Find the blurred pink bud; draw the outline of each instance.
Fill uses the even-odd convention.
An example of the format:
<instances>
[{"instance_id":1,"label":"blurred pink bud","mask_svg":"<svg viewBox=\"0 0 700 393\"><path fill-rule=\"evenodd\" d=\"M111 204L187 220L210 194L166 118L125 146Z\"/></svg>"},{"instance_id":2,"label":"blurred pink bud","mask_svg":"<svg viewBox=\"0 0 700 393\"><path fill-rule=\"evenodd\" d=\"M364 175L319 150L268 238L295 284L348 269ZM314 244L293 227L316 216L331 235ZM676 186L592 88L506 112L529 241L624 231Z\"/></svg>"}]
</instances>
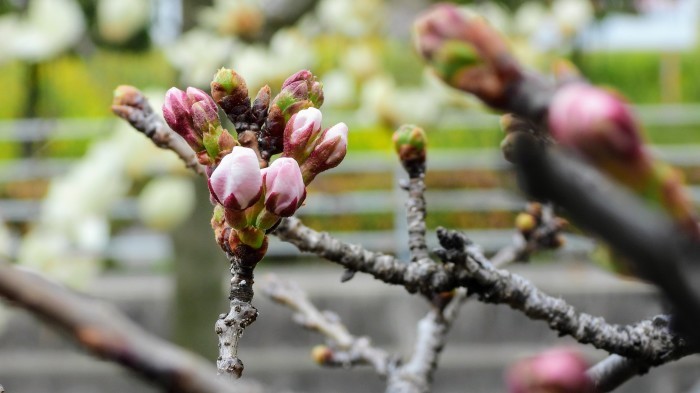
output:
<instances>
[{"instance_id":1,"label":"blurred pink bud","mask_svg":"<svg viewBox=\"0 0 700 393\"><path fill-rule=\"evenodd\" d=\"M267 168L262 171L266 189L265 204L267 210L279 216L288 217L292 215L302 204L306 196L306 191L301 172L298 164L294 159L287 157L281 157L276 160Z\"/></svg>"},{"instance_id":2,"label":"blurred pink bud","mask_svg":"<svg viewBox=\"0 0 700 393\"><path fill-rule=\"evenodd\" d=\"M642 152L643 141L636 123L631 112L625 104L624 100L613 93L584 83L574 83L563 86L555 93L549 108L548 122L551 134L561 145L571 148L591 159L614 156L625 159L633 159L638 157Z\"/></svg>"},{"instance_id":3,"label":"blurred pink bud","mask_svg":"<svg viewBox=\"0 0 700 393\"><path fill-rule=\"evenodd\" d=\"M593 391L593 384L586 374L587 364L579 354L573 350L562 348L554 348L528 359L523 360L511 367L507 374L508 393L538 393L542 392L555 393L589 393Z\"/></svg>"},{"instance_id":4,"label":"blurred pink bud","mask_svg":"<svg viewBox=\"0 0 700 393\"><path fill-rule=\"evenodd\" d=\"M305 158L305 151L310 143L313 143L321 128L322 114L318 109L311 107L300 111L293 115L287 123L284 132L284 155L295 159L300 162Z\"/></svg>"},{"instance_id":5,"label":"blurred pink bud","mask_svg":"<svg viewBox=\"0 0 700 393\"><path fill-rule=\"evenodd\" d=\"M199 150L195 147L201 145L201 140L202 136L201 132L197 132L192 120L190 101L185 91L173 87L167 91L164 104L162 108L164 118L168 125L177 133L184 138L193 149Z\"/></svg>"},{"instance_id":6,"label":"blurred pink bud","mask_svg":"<svg viewBox=\"0 0 700 393\"><path fill-rule=\"evenodd\" d=\"M223 158L211 175L208 182L210 191L214 198L226 208L237 210L243 210L251 206L257 202L261 195L263 182L258 160L256 153L252 149L239 146L235 146L231 152Z\"/></svg>"}]
</instances>

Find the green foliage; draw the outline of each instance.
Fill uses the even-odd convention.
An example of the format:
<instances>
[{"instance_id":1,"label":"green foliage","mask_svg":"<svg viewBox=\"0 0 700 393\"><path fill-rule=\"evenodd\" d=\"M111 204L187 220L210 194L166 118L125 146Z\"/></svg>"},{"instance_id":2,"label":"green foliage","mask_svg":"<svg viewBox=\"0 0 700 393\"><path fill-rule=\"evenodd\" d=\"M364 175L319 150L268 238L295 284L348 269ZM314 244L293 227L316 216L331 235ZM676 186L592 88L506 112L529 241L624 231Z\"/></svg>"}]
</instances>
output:
<instances>
[{"instance_id":1,"label":"green foliage","mask_svg":"<svg viewBox=\"0 0 700 393\"><path fill-rule=\"evenodd\" d=\"M111 117L109 105L114 87L121 84L131 84L143 89L154 88L164 89L175 84L175 72L167 63L160 52L155 51L137 54L103 50L99 50L87 58L68 55L40 64L38 73L39 97L36 110L39 117ZM0 119L21 117L23 106L28 94L23 84L27 70L27 65L19 62L11 62L0 67L0 84L6 93L0 96Z\"/></svg>"},{"instance_id":2,"label":"green foliage","mask_svg":"<svg viewBox=\"0 0 700 393\"><path fill-rule=\"evenodd\" d=\"M613 86L627 97L632 103L657 103L662 101L662 68L665 61L670 68L675 67L673 56L679 56L679 61L677 63L680 79L663 82L671 85L666 88L680 90L680 102L700 102L700 68L696 66L700 61L700 51L695 50L678 54L640 53L589 53L581 55L577 65L581 69L582 73L594 83ZM674 72L666 68L665 72Z\"/></svg>"}]
</instances>

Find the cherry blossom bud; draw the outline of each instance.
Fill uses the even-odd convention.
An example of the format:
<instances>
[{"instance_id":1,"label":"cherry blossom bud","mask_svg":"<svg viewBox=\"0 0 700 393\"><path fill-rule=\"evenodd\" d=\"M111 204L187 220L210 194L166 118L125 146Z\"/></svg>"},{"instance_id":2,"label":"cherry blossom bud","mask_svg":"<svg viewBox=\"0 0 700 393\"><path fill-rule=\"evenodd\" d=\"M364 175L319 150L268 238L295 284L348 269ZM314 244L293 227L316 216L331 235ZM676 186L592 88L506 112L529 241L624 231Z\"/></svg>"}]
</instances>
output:
<instances>
[{"instance_id":1,"label":"cherry blossom bud","mask_svg":"<svg viewBox=\"0 0 700 393\"><path fill-rule=\"evenodd\" d=\"M507 384L509 393L537 393L541 392L558 393L591 393L593 389L592 382L586 374L587 364L578 353L568 349L557 348L542 353L534 357L522 361L513 366L507 373Z\"/></svg>"},{"instance_id":2,"label":"cherry blossom bud","mask_svg":"<svg viewBox=\"0 0 700 393\"><path fill-rule=\"evenodd\" d=\"M562 145L575 150L582 154L587 158L595 161L601 158L618 157L622 159L634 159L639 158L643 150L643 141L631 112L621 98L609 91L582 83L574 83L562 87L555 94L549 107L548 123L552 136Z\"/></svg>"},{"instance_id":3,"label":"cherry blossom bud","mask_svg":"<svg viewBox=\"0 0 700 393\"><path fill-rule=\"evenodd\" d=\"M302 171L306 185L318 174L326 170L336 167L344 158L347 152L348 134L348 126L344 123L339 123L334 126L326 130L319 138L319 140L307 160L302 163Z\"/></svg>"},{"instance_id":4,"label":"cherry blossom bud","mask_svg":"<svg viewBox=\"0 0 700 393\"><path fill-rule=\"evenodd\" d=\"M295 159L299 162L303 162L310 153L309 149L313 147L313 143L321 130L322 113L317 109L312 107L300 111L294 115L287 123L284 133L284 155Z\"/></svg>"},{"instance_id":5,"label":"cherry blossom bud","mask_svg":"<svg viewBox=\"0 0 700 393\"><path fill-rule=\"evenodd\" d=\"M395 149L403 165L424 164L426 157L427 136L422 128L412 125L402 125L393 135L393 141Z\"/></svg>"},{"instance_id":6,"label":"cherry blossom bud","mask_svg":"<svg viewBox=\"0 0 700 393\"><path fill-rule=\"evenodd\" d=\"M433 67L439 77L451 86L476 95L490 105L502 108L512 82L521 77L521 70L511 53L505 41L496 30L492 28L484 18L466 9L449 4L437 4L419 17L414 24L414 41L418 51Z\"/></svg>"},{"instance_id":7,"label":"cherry blossom bud","mask_svg":"<svg viewBox=\"0 0 700 393\"><path fill-rule=\"evenodd\" d=\"M177 133L184 138L191 147L196 151L201 150L202 136L201 132L194 126L191 111L191 103L186 92L174 87L167 91L164 104L162 108L164 118L168 125Z\"/></svg>"},{"instance_id":8,"label":"cherry blossom bud","mask_svg":"<svg viewBox=\"0 0 700 393\"><path fill-rule=\"evenodd\" d=\"M247 85L244 79L232 69L221 68L216 73L211 83L211 91L213 99L223 108L226 101L236 102L244 100L248 98L248 92Z\"/></svg>"},{"instance_id":9,"label":"cherry blossom bud","mask_svg":"<svg viewBox=\"0 0 700 393\"><path fill-rule=\"evenodd\" d=\"M282 157L275 160L268 168L262 169L265 186L265 203L266 209L275 214L282 217L290 217L300 207L306 196L306 191L301 172L298 164L294 159L287 157Z\"/></svg>"},{"instance_id":10,"label":"cherry blossom bud","mask_svg":"<svg viewBox=\"0 0 700 393\"><path fill-rule=\"evenodd\" d=\"M239 146L235 146L229 155L224 156L220 163L213 172L208 182L211 193L218 202L228 209L243 210L251 206L257 202L261 195L262 191L262 177L257 156L252 149Z\"/></svg>"},{"instance_id":11,"label":"cherry blossom bud","mask_svg":"<svg viewBox=\"0 0 700 393\"><path fill-rule=\"evenodd\" d=\"M215 129L221 125L218 115L217 105L211 97L203 91L199 89L191 87L188 87L187 92L187 96L191 104L191 113L193 124L199 134L203 134L213 129Z\"/></svg>"}]
</instances>

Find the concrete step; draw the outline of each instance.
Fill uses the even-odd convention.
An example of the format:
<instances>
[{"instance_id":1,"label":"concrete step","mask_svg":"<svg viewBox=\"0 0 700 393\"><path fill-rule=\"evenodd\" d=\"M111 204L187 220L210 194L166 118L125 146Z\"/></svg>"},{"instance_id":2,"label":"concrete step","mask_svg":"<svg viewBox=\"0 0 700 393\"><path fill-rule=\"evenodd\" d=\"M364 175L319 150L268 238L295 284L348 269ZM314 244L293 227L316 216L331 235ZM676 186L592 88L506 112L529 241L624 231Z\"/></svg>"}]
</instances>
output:
<instances>
[{"instance_id":1,"label":"concrete step","mask_svg":"<svg viewBox=\"0 0 700 393\"><path fill-rule=\"evenodd\" d=\"M0 381L8 393L54 393L123 392L150 393L158 390L111 364L96 360L80 353L41 351L11 351L0 354ZM246 364L246 371L241 383L251 384L252 392L327 392L348 393L361 391L366 392L382 392L385 386L383 381L367 367L348 369L327 369L319 367L311 361L308 350L281 347L272 349L251 349L241 352ZM504 371L516 360L539 352L550 345L546 343L500 347L488 345L451 346L446 348L435 376L434 392L447 393L457 392L488 393L505 391L503 379ZM684 392L697 380L700 357L691 357L657 369L644 376L636 378L619 390L620 393ZM590 362L594 362L603 358L603 352L583 349ZM264 381L264 388L257 385L258 381Z\"/></svg>"}]
</instances>

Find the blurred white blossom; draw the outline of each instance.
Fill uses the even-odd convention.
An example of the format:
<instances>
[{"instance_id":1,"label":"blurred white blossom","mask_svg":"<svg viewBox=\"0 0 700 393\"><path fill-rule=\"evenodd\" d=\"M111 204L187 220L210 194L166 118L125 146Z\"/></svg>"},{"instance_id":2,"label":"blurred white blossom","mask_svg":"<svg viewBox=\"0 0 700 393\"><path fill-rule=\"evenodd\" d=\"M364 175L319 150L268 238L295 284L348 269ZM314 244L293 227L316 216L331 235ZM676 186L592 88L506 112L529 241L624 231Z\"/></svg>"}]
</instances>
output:
<instances>
[{"instance_id":1,"label":"blurred white blossom","mask_svg":"<svg viewBox=\"0 0 700 393\"><path fill-rule=\"evenodd\" d=\"M382 71L381 58L380 54L375 51L369 43L359 43L349 47L346 52L341 62L341 66L357 79L362 80L366 79Z\"/></svg>"},{"instance_id":2,"label":"blurred white blossom","mask_svg":"<svg viewBox=\"0 0 700 393\"><path fill-rule=\"evenodd\" d=\"M258 33L263 26L265 17L260 6L259 1L251 0L215 0L213 6L204 8L199 15L199 22L205 26L211 27L220 34L234 36L252 36Z\"/></svg>"},{"instance_id":3,"label":"blurred white blossom","mask_svg":"<svg viewBox=\"0 0 700 393\"><path fill-rule=\"evenodd\" d=\"M287 77L301 69L313 68L315 57L310 41L295 29L282 29L275 33L270 42L269 47L265 47L261 45L252 45L236 50L231 60L233 69L245 78L249 90L253 96L261 86L268 84L273 87L280 85Z\"/></svg>"},{"instance_id":4,"label":"blurred white blossom","mask_svg":"<svg viewBox=\"0 0 700 393\"><path fill-rule=\"evenodd\" d=\"M76 44L81 38L85 30L85 21L81 9L75 0L32 0L29 4L25 15L21 17L14 15L6 16L0 23L0 31L5 33L3 40L10 42L7 50L11 56L27 61L37 62L54 57Z\"/></svg>"},{"instance_id":5,"label":"blurred white blossom","mask_svg":"<svg viewBox=\"0 0 700 393\"><path fill-rule=\"evenodd\" d=\"M351 37L358 37L378 33L384 24L386 15L385 3L381 0L322 0L317 7L317 13L320 23L326 30Z\"/></svg>"},{"instance_id":6,"label":"blurred white blossom","mask_svg":"<svg viewBox=\"0 0 700 393\"><path fill-rule=\"evenodd\" d=\"M98 0L96 11L98 31L101 37L106 41L117 44L123 43L127 41L140 31L145 28L149 21L150 13L150 2L142 0Z\"/></svg>"},{"instance_id":7,"label":"blurred white blossom","mask_svg":"<svg viewBox=\"0 0 700 393\"><path fill-rule=\"evenodd\" d=\"M229 37L222 37L204 29L193 29L184 34L179 41L166 49L166 55L173 66L181 72L181 79L184 84L203 87L208 86L216 70L224 65L229 57L235 45L234 41Z\"/></svg>"},{"instance_id":8,"label":"blurred white blossom","mask_svg":"<svg viewBox=\"0 0 700 393\"><path fill-rule=\"evenodd\" d=\"M514 31L517 34L524 36L531 36L537 31L545 19L548 17L549 13L545 6L539 2L526 2L518 8L513 17Z\"/></svg>"},{"instance_id":9,"label":"blurred white blossom","mask_svg":"<svg viewBox=\"0 0 700 393\"><path fill-rule=\"evenodd\" d=\"M142 221L148 226L154 229L162 231L168 231L173 229L180 225L190 217L195 205L195 190L191 179L178 176L164 176L153 179L144 187L139 196L139 211Z\"/></svg>"},{"instance_id":10,"label":"blurred white blossom","mask_svg":"<svg viewBox=\"0 0 700 393\"><path fill-rule=\"evenodd\" d=\"M323 82L324 100L324 106L334 108L344 108L353 106L356 101L356 90L355 81L348 73L341 70L334 70L325 74L319 79Z\"/></svg>"},{"instance_id":11,"label":"blurred white blossom","mask_svg":"<svg viewBox=\"0 0 700 393\"><path fill-rule=\"evenodd\" d=\"M588 0L555 0L552 4L552 12L553 16L560 28L560 32L566 37L570 37L576 34L593 20L594 14L593 4Z\"/></svg>"}]
</instances>

